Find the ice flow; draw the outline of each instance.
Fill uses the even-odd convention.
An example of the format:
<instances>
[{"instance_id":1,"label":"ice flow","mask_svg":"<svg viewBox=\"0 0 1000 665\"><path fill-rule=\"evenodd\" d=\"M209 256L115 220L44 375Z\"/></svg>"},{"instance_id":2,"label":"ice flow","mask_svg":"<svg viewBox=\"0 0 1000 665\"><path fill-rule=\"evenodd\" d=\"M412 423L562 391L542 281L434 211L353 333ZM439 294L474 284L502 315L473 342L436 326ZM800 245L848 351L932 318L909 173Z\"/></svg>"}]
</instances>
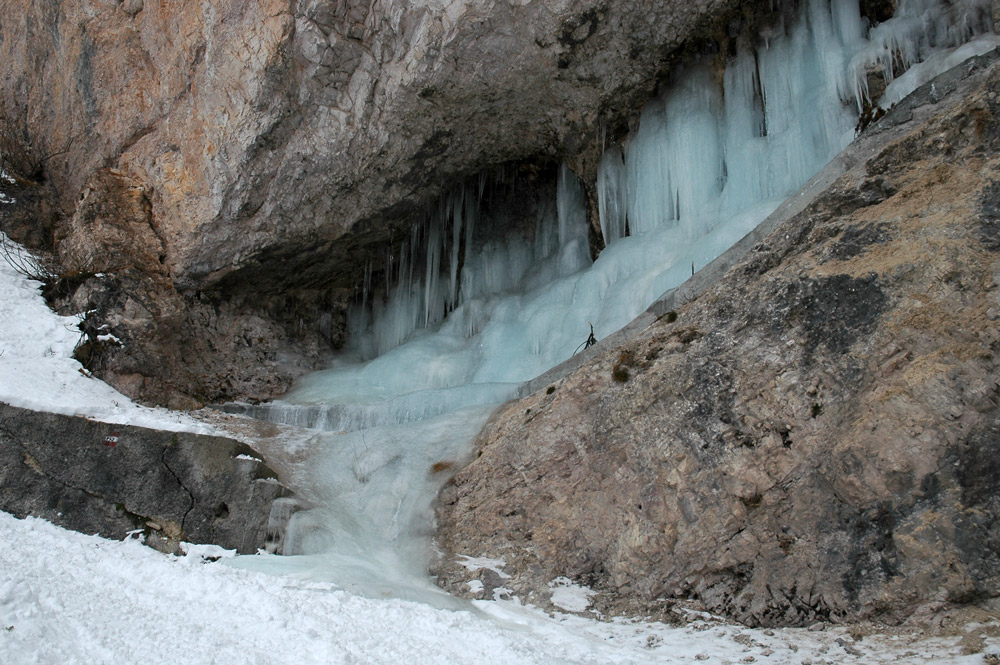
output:
<instances>
[{"instance_id":1,"label":"ice flow","mask_svg":"<svg viewBox=\"0 0 1000 665\"><path fill-rule=\"evenodd\" d=\"M306 376L280 401L249 409L254 415L316 430L287 448L297 492L314 507L294 515L286 539L286 552L302 555L266 564L304 571L371 594L433 595L425 573L431 549L431 500L448 473L470 459L473 439L495 405L513 396L520 384L573 355L593 327L598 340L626 324L662 294L677 285L745 235L852 140L859 113L867 102L869 73L876 70L890 82L884 98L893 102L957 59L995 47L987 1L901 0L895 17L873 28L860 14L858 0L806 0L797 16L729 59L719 77L712 61L690 63L642 112L636 133L604 150L595 185L604 249L592 263L584 186L566 166L560 166L550 205L542 207L530 233L483 229L480 208L485 176L454 188L386 262L386 280L376 285L369 267L350 315L350 344L330 368Z\"/></svg>"}]
</instances>

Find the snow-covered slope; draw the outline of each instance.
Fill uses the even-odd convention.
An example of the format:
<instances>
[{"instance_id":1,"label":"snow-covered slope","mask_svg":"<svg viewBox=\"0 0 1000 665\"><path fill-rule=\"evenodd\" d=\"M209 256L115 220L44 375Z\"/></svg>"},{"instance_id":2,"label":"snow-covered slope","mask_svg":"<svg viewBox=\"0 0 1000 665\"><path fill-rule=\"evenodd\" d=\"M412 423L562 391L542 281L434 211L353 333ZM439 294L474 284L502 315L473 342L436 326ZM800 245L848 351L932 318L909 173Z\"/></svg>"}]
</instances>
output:
<instances>
[{"instance_id":1,"label":"snow-covered slope","mask_svg":"<svg viewBox=\"0 0 1000 665\"><path fill-rule=\"evenodd\" d=\"M289 664L510 664L709 663L905 663L982 664L982 647L962 656L969 643L996 650L1000 640L979 635L997 634L998 627L971 623L962 634L933 638L912 630L897 636L870 634L857 641L843 628L764 631L743 629L693 614L685 627L674 628L652 623L605 623L574 617L549 617L513 602L479 602L463 611L444 610L402 600L361 598L326 584L248 572L203 560L200 548L182 558L164 556L134 541L116 542L65 531L37 519L18 520L0 512L0 661L6 665L42 664L87 665L148 663Z\"/></svg>"},{"instance_id":2,"label":"snow-covered slope","mask_svg":"<svg viewBox=\"0 0 1000 665\"><path fill-rule=\"evenodd\" d=\"M219 434L213 427L183 413L145 407L138 405L102 381L89 377L73 356L74 347L80 339L79 318L59 316L48 308L41 296L41 283L30 279L16 270L6 261L0 259L0 310L2 317L0 328L0 401L19 407L68 415L82 415L99 421L202 434ZM15 253L25 251L0 234L0 240Z\"/></svg>"}]
</instances>

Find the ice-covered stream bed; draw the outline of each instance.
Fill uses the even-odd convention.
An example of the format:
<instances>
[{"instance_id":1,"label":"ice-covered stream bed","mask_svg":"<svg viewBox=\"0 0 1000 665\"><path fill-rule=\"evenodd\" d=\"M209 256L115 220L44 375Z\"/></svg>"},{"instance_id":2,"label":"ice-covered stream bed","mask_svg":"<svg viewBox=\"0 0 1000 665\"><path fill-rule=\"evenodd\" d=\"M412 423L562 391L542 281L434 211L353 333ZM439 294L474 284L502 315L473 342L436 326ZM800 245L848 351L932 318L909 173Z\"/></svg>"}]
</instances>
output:
<instances>
[{"instance_id":1,"label":"ice-covered stream bed","mask_svg":"<svg viewBox=\"0 0 1000 665\"><path fill-rule=\"evenodd\" d=\"M298 573L367 594L441 599L425 575L432 548L431 501L450 471L469 460L472 441L494 406L516 395L519 386L579 351L592 329L597 340L623 327L665 292L678 285L753 229L851 141L868 96L869 73L878 69L890 80L880 103L886 107L953 64L996 47L988 3L903 0L894 18L872 28L860 15L857 0L809 0L792 23L777 28L755 48L729 58L721 75L707 62L693 62L642 111L637 130L620 145L608 145L600 164L597 186L604 249L594 262L589 254L587 210L583 186L567 166L560 167L550 204L542 209L528 232L484 233L479 208L482 186L472 182L454 189L387 261L386 283L374 284L368 274L350 318L350 344L330 368L304 377L281 401L243 409L253 416L312 429L279 454L294 460L296 490L311 507L292 516L285 541L286 558L240 558L235 565Z\"/></svg>"}]
</instances>

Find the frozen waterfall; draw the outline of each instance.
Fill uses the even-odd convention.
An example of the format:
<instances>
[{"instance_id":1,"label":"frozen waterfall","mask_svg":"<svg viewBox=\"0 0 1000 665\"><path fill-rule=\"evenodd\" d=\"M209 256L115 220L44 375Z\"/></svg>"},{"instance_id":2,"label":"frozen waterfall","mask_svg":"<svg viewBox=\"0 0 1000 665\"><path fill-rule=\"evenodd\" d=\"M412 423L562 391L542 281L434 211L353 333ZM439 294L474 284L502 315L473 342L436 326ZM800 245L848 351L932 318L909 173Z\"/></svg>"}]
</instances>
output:
<instances>
[{"instance_id":1,"label":"frozen waterfall","mask_svg":"<svg viewBox=\"0 0 1000 665\"><path fill-rule=\"evenodd\" d=\"M560 167L550 202L538 208L537 220L508 231L484 226L480 208L487 175L452 189L419 227L384 259L384 279L377 283L369 266L349 318L350 344L330 368L305 376L281 401L246 409L256 416L316 430L285 450L304 498L316 507L293 516L285 547L300 556L255 564L298 570L370 593L434 594L424 577L431 538L430 503L448 470L468 460L471 442L495 405L515 395L519 385L572 356L593 328L598 339L614 332L750 231L851 141L860 112L867 102L869 76L874 70L889 83L882 104L886 106L956 60L994 47L989 2L902 0L894 18L872 28L861 16L857 0L806 0L793 22L774 27L755 49L741 50L719 67L719 60L691 63L642 111L637 130L620 145L608 146L599 165L596 188L604 249L592 263L585 187L566 166Z\"/></svg>"}]
</instances>

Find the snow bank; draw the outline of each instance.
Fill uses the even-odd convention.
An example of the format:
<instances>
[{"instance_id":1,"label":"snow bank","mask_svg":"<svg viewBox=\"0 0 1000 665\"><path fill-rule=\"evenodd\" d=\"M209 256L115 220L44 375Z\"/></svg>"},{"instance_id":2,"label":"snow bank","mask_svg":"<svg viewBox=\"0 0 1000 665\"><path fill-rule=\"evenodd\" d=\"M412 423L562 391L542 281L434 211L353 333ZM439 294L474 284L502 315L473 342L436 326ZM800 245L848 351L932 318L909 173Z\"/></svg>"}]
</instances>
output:
<instances>
[{"instance_id":1,"label":"snow bank","mask_svg":"<svg viewBox=\"0 0 1000 665\"><path fill-rule=\"evenodd\" d=\"M982 663L983 654L961 655L960 635L930 639L915 631L894 636L870 635L856 642L843 629L758 631L727 625L706 616L692 614L688 625L679 629L653 623L602 623L577 617L550 617L514 602L478 602L464 611L444 610L402 600L360 598L327 584L237 570L221 563L199 563L208 552L193 551L181 558L164 556L132 540L118 542L66 531L33 517L22 521L0 512L0 661L6 665L46 664L61 665L126 665L139 662L246 664L472 664L509 664L710 663L939 663L947 665ZM1000 634L999 626L970 625L971 635ZM987 636L985 649L996 652L1000 640Z\"/></svg>"},{"instance_id":2,"label":"snow bank","mask_svg":"<svg viewBox=\"0 0 1000 665\"><path fill-rule=\"evenodd\" d=\"M0 328L0 401L18 407L73 416L83 416L104 422L202 434L223 434L213 427L186 414L139 406L105 383L88 375L80 363L73 358L73 351L81 336L78 326L81 318L74 316L59 316L49 309L41 295L41 284L26 277L4 261L0 259L0 309L3 313L3 324ZM0 233L0 240L16 247L14 243Z\"/></svg>"}]
</instances>

